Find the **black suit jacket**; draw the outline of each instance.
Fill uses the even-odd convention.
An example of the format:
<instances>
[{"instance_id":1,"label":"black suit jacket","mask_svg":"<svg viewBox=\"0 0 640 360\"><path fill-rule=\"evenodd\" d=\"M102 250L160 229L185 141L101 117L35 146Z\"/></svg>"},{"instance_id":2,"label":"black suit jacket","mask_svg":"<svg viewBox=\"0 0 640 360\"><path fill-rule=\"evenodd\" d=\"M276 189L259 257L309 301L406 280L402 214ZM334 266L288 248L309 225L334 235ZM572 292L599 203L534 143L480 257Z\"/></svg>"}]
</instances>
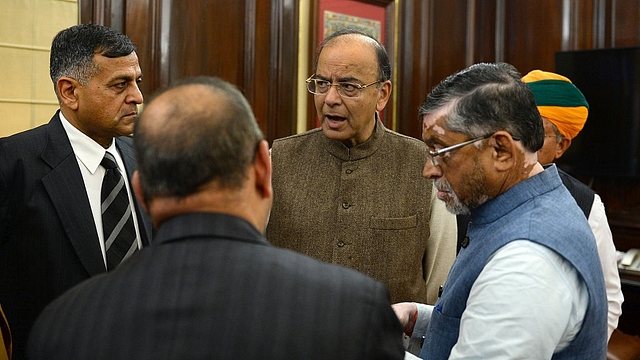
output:
<instances>
[{"instance_id":1,"label":"black suit jacket","mask_svg":"<svg viewBox=\"0 0 640 360\"><path fill-rule=\"evenodd\" d=\"M112 272L95 277L73 288L45 309L34 326L29 342L29 359L262 359L403 359L402 329L390 305L390 295L383 284L353 270L321 262L292 251L271 246L252 225L240 218L221 214L197 213L177 216L164 222L155 233L153 245L138 252Z\"/></svg>"},{"instance_id":2,"label":"black suit jacket","mask_svg":"<svg viewBox=\"0 0 640 360\"><path fill-rule=\"evenodd\" d=\"M29 329L39 312L53 299L74 285L90 277L106 271L96 229L79 166L57 112L48 124L5 138L0 139L0 301L11 328L14 346L14 359L22 359ZM123 137L115 140L130 178L135 168L131 138ZM143 244L148 244L151 233L151 221L136 201L136 211Z\"/></svg>"}]
</instances>

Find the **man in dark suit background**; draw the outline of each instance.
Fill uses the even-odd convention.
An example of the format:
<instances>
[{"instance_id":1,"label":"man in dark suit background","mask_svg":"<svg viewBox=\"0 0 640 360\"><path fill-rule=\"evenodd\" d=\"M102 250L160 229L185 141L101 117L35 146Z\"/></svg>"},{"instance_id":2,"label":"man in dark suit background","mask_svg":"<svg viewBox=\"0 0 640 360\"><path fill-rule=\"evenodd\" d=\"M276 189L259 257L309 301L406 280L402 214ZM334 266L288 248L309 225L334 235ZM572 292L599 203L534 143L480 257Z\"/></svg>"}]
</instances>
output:
<instances>
[{"instance_id":1,"label":"man in dark suit background","mask_svg":"<svg viewBox=\"0 0 640 360\"><path fill-rule=\"evenodd\" d=\"M161 93L147 104L135 126L134 139L138 169L133 177L134 190L148 211L157 230L153 245L144 249L112 272L95 277L73 288L47 307L36 322L29 340L29 357L33 359L359 359L403 359L402 330L390 304L389 292L383 284L353 270L320 262L295 252L270 245L263 235L272 204L271 163L268 144L264 139L247 101L235 87L217 78L199 77L188 79Z\"/></svg>"},{"instance_id":2,"label":"man in dark suit background","mask_svg":"<svg viewBox=\"0 0 640 360\"><path fill-rule=\"evenodd\" d=\"M138 86L142 76L133 42L126 36L112 29L97 25L77 25L62 31L53 39L50 60L50 73L61 108L47 124L0 140L0 274L0 301L12 330L15 360L23 358L29 331L39 312L53 299L74 285L92 276L106 271L106 256L101 213L101 186L106 169L100 164L107 151L112 155L125 179L130 178L135 168L131 137L138 106L144 100ZM129 206L134 225L135 239L130 239L131 251L149 243L152 223L139 205ZM132 205L135 201L129 181L124 181Z\"/></svg>"}]
</instances>

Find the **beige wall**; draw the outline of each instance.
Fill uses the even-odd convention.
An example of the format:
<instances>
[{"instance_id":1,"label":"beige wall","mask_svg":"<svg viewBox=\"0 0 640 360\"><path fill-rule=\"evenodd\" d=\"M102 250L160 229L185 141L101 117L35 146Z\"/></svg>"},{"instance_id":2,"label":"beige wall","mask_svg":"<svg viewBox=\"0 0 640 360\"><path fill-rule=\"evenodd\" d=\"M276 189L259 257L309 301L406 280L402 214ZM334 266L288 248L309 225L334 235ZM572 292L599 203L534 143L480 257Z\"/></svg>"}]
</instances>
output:
<instances>
[{"instance_id":1,"label":"beige wall","mask_svg":"<svg viewBox=\"0 0 640 360\"><path fill-rule=\"evenodd\" d=\"M65 28L78 23L78 0L0 0L0 137L5 136L31 128L47 122L58 108L58 105L49 76L49 50L52 39L56 33Z\"/></svg>"}]
</instances>

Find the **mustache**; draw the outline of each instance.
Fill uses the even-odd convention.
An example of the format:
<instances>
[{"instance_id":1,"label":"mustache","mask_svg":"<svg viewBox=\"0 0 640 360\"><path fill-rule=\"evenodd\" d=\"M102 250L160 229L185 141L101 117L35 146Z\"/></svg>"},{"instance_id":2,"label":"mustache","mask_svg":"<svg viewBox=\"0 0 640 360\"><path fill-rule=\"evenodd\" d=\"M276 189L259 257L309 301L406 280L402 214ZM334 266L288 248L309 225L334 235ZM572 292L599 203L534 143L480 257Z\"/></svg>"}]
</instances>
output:
<instances>
[{"instance_id":1,"label":"mustache","mask_svg":"<svg viewBox=\"0 0 640 360\"><path fill-rule=\"evenodd\" d=\"M441 178L439 179L434 180L434 184L438 190L448 192L453 193L453 190L450 184L442 179Z\"/></svg>"}]
</instances>

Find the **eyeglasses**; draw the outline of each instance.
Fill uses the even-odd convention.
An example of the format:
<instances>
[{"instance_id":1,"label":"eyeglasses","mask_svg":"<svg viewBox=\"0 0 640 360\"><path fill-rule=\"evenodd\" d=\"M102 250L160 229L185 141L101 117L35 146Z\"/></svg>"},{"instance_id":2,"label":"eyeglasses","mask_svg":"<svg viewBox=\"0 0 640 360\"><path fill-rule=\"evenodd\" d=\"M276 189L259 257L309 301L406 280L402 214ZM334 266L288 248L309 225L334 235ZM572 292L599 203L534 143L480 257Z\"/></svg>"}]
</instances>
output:
<instances>
[{"instance_id":1,"label":"eyeglasses","mask_svg":"<svg viewBox=\"0 0 640 360\"><path fill-rule=\"evenodd\" d=\"M439 150L428 150L428 155L431 161L434 166L439 166L439 162L436 158L444 154L460 148L474 143L478 141L486 139L493 136L494 132L486 135L466 141L458 144L443 148ZM515 136L511 135L512 139L515 141L520 141L520 137Z\"/></svg>"},{"instance_id":2,"label":"eyeglasses","mask_svg":"<svg viewBox=\"0 0 640 360\"><path fill-rule=\"evenodd\" d=\"M307 84L307 88L310 93L317 95L323 95L327 94L332 86L335 86L339 95L346 98L355 98L359 97L364 89L372 85L383 82L381 79L368 84L363 85L355 83L343 82L339 82L333 85L330 81L314 78L315 74L313 74L305 81Z\"/></svg>"},{"instance_id":3,"label":"eyeglasses","mask_svg":"<svg viewBox=\"0 0 640 360\"><path fill-rule=\"evenodd\" d=\"M431 161L434 166L439 166L439 162L436 158L444 154L460 148L469 145L478 141L486 139L492 136L494 134L492 133L483 136L466 141L458 144L443 148L439 150L429 150L428 155Z\"/></svg>"}]
</instances>

